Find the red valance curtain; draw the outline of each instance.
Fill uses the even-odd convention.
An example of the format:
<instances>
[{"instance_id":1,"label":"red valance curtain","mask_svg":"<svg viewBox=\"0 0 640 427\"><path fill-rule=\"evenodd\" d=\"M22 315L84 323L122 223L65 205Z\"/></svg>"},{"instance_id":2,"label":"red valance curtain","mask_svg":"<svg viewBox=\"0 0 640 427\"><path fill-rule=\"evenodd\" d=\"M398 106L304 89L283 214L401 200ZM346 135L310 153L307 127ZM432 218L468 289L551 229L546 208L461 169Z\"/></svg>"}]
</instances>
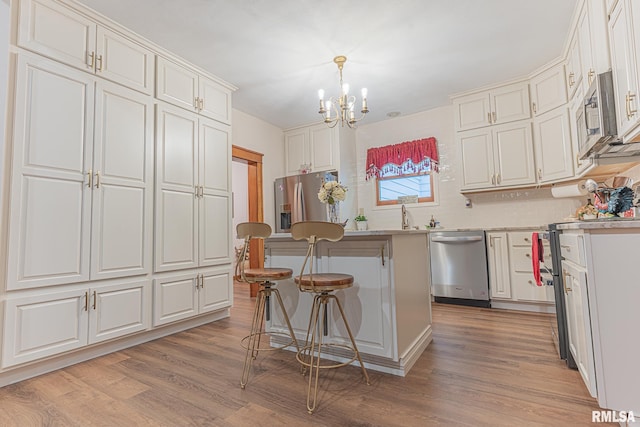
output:
<instances>
[{"instance_id":1,"label":"red valance curtain","mask_svg":"<svg viewBox=\"0 0 640 427\"><path fill-rule=\"evenodd\" d=\"M380 176L384 165L391 164L401 167L408 159L415 165L423 164L426 170L438 171L438 159L437 142L433 136L428 138L405 142L397 144L367 149L367 159L366 178L367 180L375 176Z\"/></svg>"}]
</instances>

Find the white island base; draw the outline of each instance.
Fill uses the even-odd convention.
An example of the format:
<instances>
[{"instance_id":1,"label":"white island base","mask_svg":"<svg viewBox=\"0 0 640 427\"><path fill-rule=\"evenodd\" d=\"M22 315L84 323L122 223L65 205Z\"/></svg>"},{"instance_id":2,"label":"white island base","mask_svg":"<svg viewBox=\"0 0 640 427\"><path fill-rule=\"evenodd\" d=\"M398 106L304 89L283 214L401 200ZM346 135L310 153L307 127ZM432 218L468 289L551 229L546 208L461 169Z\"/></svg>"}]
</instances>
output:
<instances>
[{"instance_id":1,"label":"white island base","mask_svg":"<svg viewBox=\"0 0 640 427\"><path fill-rule=\"evenodd\" d=\"M335 292L342 304L365 366L369 369L401 376L405 376L432 340L432 326L428 245L427 231L386 230L382 231L346 231L343 240L333 243L323 241L318 243L315 260L314 272L330 272L352 274L355 280L353 288ZM294 241L289 234L273 234L265 243L265 267L288 267L294 271L294 276L299 274L307 249L307 241ZM308 325L313 295L299 291L292 279L277 282L296 337L300 343L304 342ZM331 305L328 315L329 323L327 340L348 345L349 339L337 309ZM286 325L276 304L271 304L272 314L267 326L269 331L287 333ZM327 358L344 361L346 354L335 348L327 348Z\"/></svg>"}]
</instances>

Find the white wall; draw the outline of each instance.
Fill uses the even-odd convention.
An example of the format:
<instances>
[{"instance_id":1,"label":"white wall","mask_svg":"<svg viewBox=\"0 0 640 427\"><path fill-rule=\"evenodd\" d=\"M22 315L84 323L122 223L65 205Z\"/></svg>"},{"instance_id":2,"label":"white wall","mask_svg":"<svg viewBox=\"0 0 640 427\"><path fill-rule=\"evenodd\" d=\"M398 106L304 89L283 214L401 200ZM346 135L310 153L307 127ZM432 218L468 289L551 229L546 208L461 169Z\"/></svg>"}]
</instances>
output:
<instances>
[{"instance_id":1,"label":"white wall","mask_svg":"<svg viewBox=\"0 0 640 427\"><path fill-rule=\"evenodd\" d=\"M248 197L248 167L247 163L238 161L232 161L232 180L233 202L233 223L234 237L237 225L243 222L247 222L249 218ZM243 246L243 240L235 238L234 247Z\"/></svg>"},{"instance_id":2,"label":"white wall","mask_svg":"<svg viewBox=\"0 0 640 427\"><path fill-rule=\"evenodd\" d=\"M369 221L369 227L373 229L401 229L400 206L382 207L375 207L375 180L365 181L366 150L371 147L383 146L432 136L437 139L440 159L440 173L436 175L438 182L437 205L407 205L411 225L423 226L429 223L432 214L446 228L521 226L540 226L559 221L573 213L581 205L585 202L586 198L553 199L549 189L527 189L489 192L463 195L459 193L460 183L461 163L455 139L453 116L453 107L447 106L411 115L369 124L360 125L356 134L358 174L358 206L364 209ZM472 208L465 208L465 197L472 199Z\"/></svg>"},{"instance_id":3,"label":"white wall","mask_svg":"<svg viewBox=\"0 0 640 427\"><path fill-rule=\"evenodd\" d=\"M232 140L234 145L264 154L263 161L263 167L264 221L275 228L274 217L274 178L282 177L285 173L284 135L281 129L245 113L234 109L232 123Z\"/></svg>"}]
</instances>

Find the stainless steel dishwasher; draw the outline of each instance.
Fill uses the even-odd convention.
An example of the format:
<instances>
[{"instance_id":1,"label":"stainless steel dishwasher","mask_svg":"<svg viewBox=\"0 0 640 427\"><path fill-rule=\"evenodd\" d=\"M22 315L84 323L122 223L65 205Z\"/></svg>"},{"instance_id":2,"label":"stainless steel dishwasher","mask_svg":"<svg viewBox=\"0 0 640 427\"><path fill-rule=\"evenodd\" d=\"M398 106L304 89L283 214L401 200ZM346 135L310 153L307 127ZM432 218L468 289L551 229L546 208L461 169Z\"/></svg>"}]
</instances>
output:
<instances>
[{"instance_id":1,"label":"stainless steel dishwasher","mask_svg":"<svg viewBox=\"0 0 640 427\"><path fill-rule=\"evenodd\" d=\"M436 302L459 304L486 307L490 307L487 266L487 256L484 231L443 231L430 233L430 255L432 290Z\"/></svg>"}]
</instances>

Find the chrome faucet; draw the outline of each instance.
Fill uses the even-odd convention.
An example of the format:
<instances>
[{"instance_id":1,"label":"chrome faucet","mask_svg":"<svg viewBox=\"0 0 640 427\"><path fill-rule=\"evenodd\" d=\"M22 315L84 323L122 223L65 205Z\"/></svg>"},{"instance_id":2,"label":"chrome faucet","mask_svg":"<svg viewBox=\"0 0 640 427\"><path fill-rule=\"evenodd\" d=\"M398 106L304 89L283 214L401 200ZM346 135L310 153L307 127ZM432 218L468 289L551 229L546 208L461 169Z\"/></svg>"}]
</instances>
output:
<instances>
[{"instance_id":1,"label":"chrome faucet","mask_svg":"<svg viewBox=\"0 0 640 427\"><path fill-rule=\"evenodd\" d=\"M402 230L407 230L410 228L407 213L406 208L404 204L403 203L401 208L402 214Z\"/></svg>"}]
</instances>

